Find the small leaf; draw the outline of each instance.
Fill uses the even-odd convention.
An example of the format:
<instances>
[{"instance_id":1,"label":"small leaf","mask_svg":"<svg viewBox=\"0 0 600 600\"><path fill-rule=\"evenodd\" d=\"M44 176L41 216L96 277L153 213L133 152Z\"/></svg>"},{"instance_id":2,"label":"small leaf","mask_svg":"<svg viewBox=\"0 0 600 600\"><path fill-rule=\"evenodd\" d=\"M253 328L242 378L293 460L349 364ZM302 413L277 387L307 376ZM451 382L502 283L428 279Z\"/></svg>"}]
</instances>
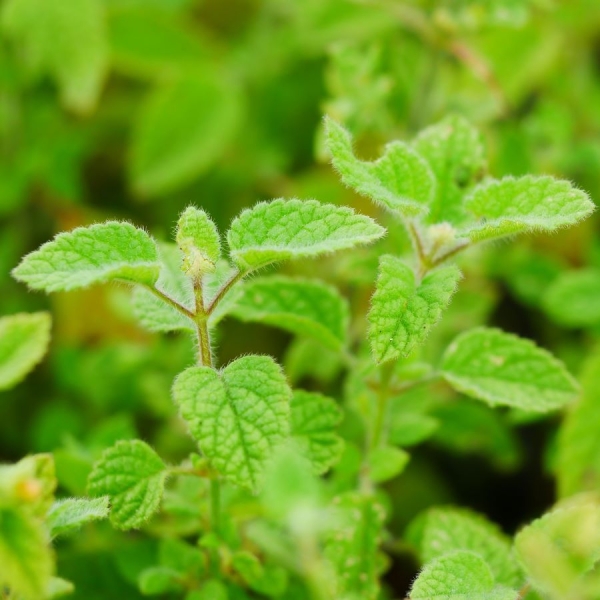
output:
<instances>
[{"instance_id":1,"label":"small leaf","mask_svg":"<svg viewBox=\"0 0 600 600\"><path fill-rule=\"evenodd\" d=\"M280 368L269 356L247 356L234 361L220 372L207 367L191 367L178 376L174 384L173 395L182 415L205 456L222 475L238 485L255 489L260 485L267 463L288 433L289 403L291 392Z\"/></svg>"},{"instance_id":2,"label":"small leaf","mask_svg":"<svg viewBox=\"0 0 600 600\"><path fill-rule=\"evenodd\" d=\"M349 319L349 309L347 301L332 287L320 282L280 276L254 279L243 286L239 297L230 311L231 315L245 322L259 322L282 328L295 334L309 336L331 349L339 351L346 345L347 331Z\"/></svg>"},{"instance_id":3,"label":"small leaf","mask_svg":"<svg viewBox=\"0 0 600 600\"><path fill-rule=\"evenodd\" d=\"M50 338L51 319L49 314L44 312L29 314L24 313L0 318L0 391L12 387L21 381L40 361L46 352Z\"/></svg>"},{"instance_id":4,"label":"small leaf","mask_svg":"<svg viewBox=\"0 0 600 600\"><path fill-rule=\"evenodd\" d=\"M406 356L424 342L431 330L439 320L443 311L447 307L461 277L459 269L453 265L442 267L430 272L418 284L413 270L400 259L390 255L385 255L380 258L379 272L376 289L368 316L369 324L369 337L375 360L380 363Z\"/></svg>"},{"instance_id":5,"label":"small leaf","mask_svg":"<svg viewBox=\"0 0 600 600\"><path fill-rule=\"evenodd\" d=\"M269 202L262 202L250 209L246 209L234 220L228 233L228 241L232 258L244 271L262 267L274 262L295 258L315 256L372 242L383 236L385 230L368 217L354 213L350 208L320 203L314 200L290 200L279 199Z\"/></svg>"},{"instance_id":6,"label":"small leaf","mask_svg":"<svg viewBox=\"0 0 600 600\"><path fill-rule=\"evenodd\" d=\"M479 222L464 229L460 235L475 241L480 241L525 232L544 231L549 232L565 226L572 225L590 215L594 209L594 205L586 193L574 187L567 180L558 180L549 176L527 176L516 178L508 176L500 180L490 180L477 186L465 201L465 208L477 218Z\"/></svg>"},{"instance_id":7,"label":"small leaf","mask_svg":"<svg viewBox=\"0 0 600 600\"><path fill-rule=\"evenodd\" d=\"M477 328L458 336L445 352L442 362L442 376L458 391L486 402L492 406L499 405L509 406L533 412L546 412L560 408L574 399L578 390L577 382L567 371L562 363L545 350L537 346L531 341L492 328Z\"/></svg>"},{"instance_id":8,"label":"small leaf","mask_svg":"<svg viewBox=\"0 0 600 600\"><path fill-rule=\"evenodd\" d=\"M351 134L328 116L325 121L327 144L332 157L332 163L346 185L391 211L401 215L412 216L422 215L428 211L428 207L434 197L435 185L435 178L428 164L413 148L401 142L393 142L385 146L384 156L373 162L360 161L353 153Z\"/></svg>"},{"instance_id":9,"label":"small leaf","mask_svg":"<svg viewBox=\"0 0 600 600\"><path fill-rule=\"evenodd\" d=\"M410 600L518 600L519 592L500 586L496 586L490 568L480 556L472 552L466 551L456 551L442 556L427 564L414 582L409 596Z\"/></svg>"},{"instance_id":10,"label":"small leaf","mask_svg":"<svg viewBox=\"0 0 600 600\"><path fill-rule=\"evenodd\" d=\"M140 574L138 580L138 586L142 594L147 595L160 595L169 592L182 592L181 578L181 574L175 570L168 567L160 566L154 566L143 570Z\"/></svg>"},{"instance_id":11,"label":"small leaf","mask_svg":"<svg viewBox=\"0 0 600 600\"><path fill-rule=\"evenodd\" d=\"M105 497L95 499L77 498L71 498L60 500L55 502L48 513L47 518L47 525L52 538L75 531L88 522L107 518L109 513L109 499Z\"/></svg>"},{"instance_id":12,"label":"small leaf","mask_svg":"<svg viewBox=\"0 0 600 600\"><path fill-rule=\"evenodd\" d=\"M96 462L88 479L88 490L92 496L109 496L111 505L110 521L119 529L140 528L158 509L162 496L167 473L164 463L151 447L139 440L120 441L104 452L98 462Z\"/></svg>"},{"instance_id":13,"label":"small leaf","mask_svg":"<svg viewBox=\"0 0 600 600\"><path fill-rule=\"evenodd\" d=\"M371 480L375 483L383 483L396 477L403 472L407 465L410 457L408 453L401 449L391 446L381 446L372 450L368 457L369 471Z\"/></svg>"},{"instance_id":14,"label":"small leaf","mask_svg":"<svg viewBox=\"0 0 600 600\"><path fill-rule=\"evenodd\" d=\"M220 238L216 227L210 218L203 210L190 206L181 215L178 222L176 236L177 243L184 256L182 270L192 278L199 277L204 273L214 271L216 264L220 257Z\"/></svg>"},{"instance_id":15,"label":"small leaf","mask_svg":"<svg viewBox=\"0 0 600 600\"><path fill-rule=\"evenodd\" d=\"M344 416L337 403L332 399L317 393L295 390L290 405L291 409L290 432L292 437L300 449L301 453L309 459L315 473L319 475L324 473L339 460L344 446L343 441L335 430Z\"/></svg>"},{"instance_id":16,"label":"small leaf","mask_svg":"<svg viewBox=\"0 0 600 600\"><path fill-rule=\"evenodd\" d=\"M51 600L71 594L75 591L75 587L73 583L64 579L57 577L52 577L50 580L45 598L45 600Z\"/></svg>"},{"instance_id":17,"label":"small leaf","mask_svg":"<svg viewBox=\"0 0 600 600\"><path fill-rule=\"evenodd\" d=\"M33 289L43 290L47 292L67 291L117 279L135 283L151 285L157 280L160 268L156 244L148 234L128 223L122 222L108 222L90 226L59 234L51 241L43 245L37 250L25 256L21 262L11 273L16 279L27 284Z\"/></svg>"}]
</instances>

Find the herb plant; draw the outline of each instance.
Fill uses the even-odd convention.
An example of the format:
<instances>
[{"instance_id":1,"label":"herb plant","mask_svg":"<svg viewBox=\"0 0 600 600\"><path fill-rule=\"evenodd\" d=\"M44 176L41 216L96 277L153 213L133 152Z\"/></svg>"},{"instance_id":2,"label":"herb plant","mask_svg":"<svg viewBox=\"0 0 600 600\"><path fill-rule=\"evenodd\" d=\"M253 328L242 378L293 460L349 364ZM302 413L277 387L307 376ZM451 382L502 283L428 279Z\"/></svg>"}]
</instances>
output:
<instances>
[{"instance_id":1,"label":"herb plant","mask_svg":"<svg viewBox=\"0 0 600 600\"><path fill-rule=\"evenodd\" d=\"M453 426L454 391L484 404L468 403L476 412L483 405L508 410L516 418L531 419L572 404L581 388L560 360L532 341L492 327L469 328L447 342L428 344L462 280L461 262L484 243L521 234L555 231L588 217L594 209L588 195L567 181L548 176L488 177L485 148L477 130L463 117L450 116L407 141L391 141L374 162L357 157L350 133L333 119L325 118L325 144L342 182L380 207L382 224L349 208L314 200L282 199L259 203L236 216L223 240L205 210L192 204L179 216L174 243L160 242L128 222L110 221L62 233L22 259L12 275L35 291L66 292L113 281L133 286L132 308L139 322L152 332L187 332L195 343L196 362L174 378L171 396L187 433L198 448L173 464L142 439L121 439L104 450L87 476L87 497L55 499L56 480L51 454L33 455L0 470L0 579L6 599L52 598L72 590L55 566L52 540L107 518L116 530L143 530L145 536L159 540L156 557L134 574L142 594L193 600L272 598L291 600L374 600L393 597L380 582L401 539L389 526L393 508L386 490L405 471L413 446L430 438L438 424L427 413L433 398L441 425ZM420 513L402 536L402 544L412 549L423 566L408 592L411 600L595 599L600 593L600 581L595 565L600 553L600 507L594 494L577 495L598 472L584 467L596 453L597 439L588 430L598 411L584 379L582 400L570 412L558 443L559 488L564 501L510 538L480 513L452 506L437 506ZM331 364L345 379L343 401L312 390L293 389L284 369L271 356L247 353L223 365L218 358L218 325L226 317L273 326L310 340L309 360ZM316 279L268 273L267 267L366 246L363 256L378 260L378 271L367 313L352 316L349 302L336 287ZM0 323L0 386L12 386L39 361L48 343L48 314L7 316ZM578 283L558 283L548 295L549 310L561 314L561 296ZM390 240L384 254L380 245L387 228ZM358 336L349 326L366 321ZM118 545L122 533L106 538ZM411 245L395 244L404 234Z\"/></svg>"}]
</instances>

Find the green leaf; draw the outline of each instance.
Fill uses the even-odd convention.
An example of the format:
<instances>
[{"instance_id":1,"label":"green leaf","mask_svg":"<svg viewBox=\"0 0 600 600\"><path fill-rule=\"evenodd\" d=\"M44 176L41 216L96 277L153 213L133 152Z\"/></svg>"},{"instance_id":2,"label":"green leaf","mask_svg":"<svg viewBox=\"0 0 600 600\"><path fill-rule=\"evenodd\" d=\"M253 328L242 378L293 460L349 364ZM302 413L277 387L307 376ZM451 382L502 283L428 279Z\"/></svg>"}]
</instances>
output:
<instances>
[{"instance_id":1,"label":"green leaf","mask_svg":"<svg viewBox=\"0 0 600 600\"><path fill-rule=\"evenodd\" d=\"M378 551L382 527L385 515L382 506L371 496L365 496L358 493L349 492L333 500L335 525L326 544L324 554L331 564L335 574L333 598L360 598L360 600L374 600L378 597L380 589L379 580L379 562Z\"/></svg>"},{"instance_id":2,"label":"green leaf","mask_svg":"<svg viewBox=\"0 0 600 600\"><path fill-rule=\"evenodd\" d=\"M140 574L138 580L138 586L142 594L147 595L160 595L171 591L178 592L182 592L181 577L180 573L168 567L160 566L154 566L143 570Z\"/></svg>"},{"instance_id":3,"label":"green leaf","mask_svg":"<svg viewBox=\"0 0 600 600\"><path fill-rule=\"evenodd\" d=\"M531 341L491 328L477 328L458 336L447 349L442 360L442 376L456 390L488 403L492 406L499 405L509 406L533 412L546 412L560 408L574 399L578 390L578 384L561 363L547 351L537 346Z\"/></svg>"},{"instance_id":4,"label":"green leaf","mask_svg":"<svg viewBox=\"0 0 600 600\"><path fill-rule=\"evenodd\" d=\"M244 270L256 269L281 260L314 256L373 242L384 234L385 230L368 217L354 213L350 208L320 203L314 200L278 199L270 202L262 202L250 209L246 209L234 220L228 233L228 241L232 258L237 265Z\"/></svg>"},{"instance_id":5,"label":"green leaf","mask_svg":"<svg viewBox=\"0 0 600 600\"><path fill-rule=\"evenodd\" d=\"M518 178L508 176L500 180L489 180L476 187L465 201L465 208L477 219L477 223L467 227L458 235L479 241L525 232L545 231L550 232L562 227L572 225L590 215L594 209L594 205L586 193L576 188L567 180L558 180L549 176L525 176Z\"/></svg>"},{"instance_id":6,"label":"green leaf","mask_svg":"<svg viewBox=\"0 0 600 600\"><path fill-rule=\"evenodd\" d=\"M542 298L542 306L545 312L557 323L564 327L575 328L593 327L600 324L600 279L600 270L592 269L584 269L577 271L567 272L560 275L550 284Z\"/></svg>"},{"instance_id":7,"label":"green leaf","mask_svg":"<svg viewBox=\"0 0 600 600\"><path fill-rule=\"evenodd\" d=\"M512 554L511 541L498 527L481 515L465 509L449 507L432 508L419 516L409 527L407 537L418 549L421 560L426 564L444 555L457 550L469 551L479 555L488 565L496 582L511 587L521 587L524 583L524 577Z\"/></svg>"},{"instance_id":8,"label":"green leaf","mask_svg":"<svg viewBox=\"0 0 600 600\"><path fill-rule=\"evenodd\" d=\"M220 158L236 130L239 118L239 93L229 85L226 78L211 70L206 69L194 71L163 83L153 91L140 111L133 135L129 172L135 191L144 196L156 196L163 195L192 182Z\"/></svg>"},{"instance_id":9,"label":"green leaf","mask_svg":"<svg viewBox=\"0 0 600 600\"><path fill-rule=\"evenodd\" d=\"M457 115L453 115L422 131L413 142L414 147L427 161L437 180L436 193L426 220L431 223L448 222L454 225L462 223L466 217L462 203L464 194L484 172L487 166L485 152L480 134L466 119Z\"/></svg>"},{"instance_id":10,"label":"green leaf","mask_svg":"<svg viewBox=\"0 0 600 600\"><path fill-rule=\"evenodd\" d=\"M551 600L557 600L583 598L577 592L582 576L591 571L600 556L600 505L586 498L575 497L567 504L552 511L521 530L515 538L515 552L534 587Z\"/></svg>"},{"instance_id":11,"label":"green leaf","mask_svg":"<svg viewBox=\"0 0 600 600\"><path fill-rule=\"evenodd\" d=\"M44 598L51 579L54 570L53 557L47 536L40 520L23 508L16 507L0 506L0 587L8 587L16 593L27 598Z\"/></svg>"},{"instance_id":12,"label":"green leaf","mask_svg":"<svg viewBox=\"0 0 600 600\"><path fill-rule=\"evenodd\" d=\"M281 369L269 356L247 356L236 360L219 372L207 367L191 367L177 377L173 389L173 395L182 415L205 456L222 475L234 483L253 489L259 487L267 464L288 433L290 390Z\"/></svg>"},{"instance_id":13,"label":"green leaf","mask_svg":"<svg viewBox=\"0 0 600 600\"><path fill-rule=\"evenodd\" d=\"M403 450L392 446L379 446L371 451L368 457L369 471L371 480L375 483L383 483L396 477L403 472L409 461L410 455Z\"/></svg>"},{"instance_id":14,"label":"green leaf","mask_svg":"<svg viewBox=\"0 0 600 600\"><path fill-rule=\"evenodd\" d=\"M28 314L23 313L0 318L0 390L8 389L21 381L40 361L46 352L50 339L51 319L49 314L44 312Z\"/></svg>"},{"instance_id":15,"label":"green leaf","mask_svg":"<svg viewBox=\"0 0 600 600\"><path fill-rule=\"evenodd\" d=\"M342 438L336 433L336 429L343 417L343 412L335 401L321 394L299 390L295 390L291 400L290 433L303 455L309 459L315 473L319 475L324 473L338 461L343 450L344 444Z\"/></svg>"},{"instance_id":16,"label":"green leaf","mask_svg":"<svg viewBox=\"0 0 600 600\"><path fill-rule=\"evenodd\" d=\"M50 580L45 598L49 600L71 594L75 591L75 587L73 583L64 579L57 577L52 577Z\"/></svg>"},{"instance_id":17,"label":"green leaf","mask_svg":"<svg viewBox=\"0 0 600 600\"><path fill-rule=\"evenodd\" d=\"M9 0L3 5L2 24L7 34L19 45L23 59L34 73L42 72L50 74L58 86L63 104L76 112L87 113L94 109L108 71L108 49L105 13L101 0L71 0L68 4L60 0Z\"/></svg>"},{"instance_id":18,"label":"green leaf","mask_svg":"<svg viewBox=\"0 0 600 600\"><path fill-rule=\"evenodd\" d=\"M346 345L349 316L348 302L332 287L321 282L282 276L274 276L252 280L243 286L239 297L230 311L231 315L245 322L259 322L278 327L299 335L309 336L331 349L339 351Z\"/></svg>"},{"instance_id":19,"label":"green leaf","mask_svg":"<svg viewBox=\"0 0 600 600\"><path fill-rule=\"evenodd\" d=\"M422 215L428 211L428 206L433 200L435 189L435 178L426 161L410 146L398 141L387 144L383 156L374 162L361 161L353 154L351 134L328 116L325 121L327 145L332 157L332 163L346 185L391 211L401 215L412 216Z\"/></svg>"},{"instance_id":20,"label":"green leaf","mask_svg":"<svg viewBox=\"0 0 600 600\"><path fill-rule=\"evenodd\" d=\"M44 244L37 250L25 256L21 262L11 273L16 279L27 284L33 289L43 290L47 292L67 291L113 280L123 280L129 282L153 285L158 277L160 268L156 244L148 234L128 223L111 221L105 223L75 229L69 232L59 234L51 241Z\"/></svg>"},{"instance_id":21,"label":"green leaf","mask_svg":"<svg viewBox=\"0 0 600 600\"><path fill-rule=\"evenodd\" d=\"M220 238L217 228L208 215L202 210L190 205L181 215L178 222L176 234L176 241L184 256L182 269L190 278L198 277L207 272L215 271L216 264L220 257Z\"/></svg>"},{"instance_id":22,"label":"green leaf","mask_svg":"<svg viewBox=\"0 0 600 600\"><path fill-rule=\"evenodd\" d=\"M88 492L94 496L109 496L111 505L110 520L119 529L139 528L158 510L162 496L167 475L166 467L158 455L145 443L139 440L120 441L105 451L95 464L88 478Z\"/></svg>"},{"instance_id":23,"label":"green leaf","mask_svg":"<svg viewBox=\"0 0 600 600\"><path fill-rule=\"evenodd\" d=\"M409 596L410 600L518 600L518 592L504 587L495 585L493 575L488 565L479 555L468 551L456 551L442 556L427 564L414 582Z\"/></svg>"},{"instance_id":24,"label":"green leaf","mask_svg":"<svg viewBox=\"0 0 600 600\"><path fill-rule=\"evenodd\" d=\"M287 583L287 572L280 567L265 568L260 562L257 557L247 551L237 551L232 557L231 561L233 567L249 587L253 590L270 597L279 597L284 593Z\"/></svg>"},{"instance_id":25,"label":"green leaf","mask_svg":"<svg viewBox=\"0 0 600 600\"><path fill-rule=\"evenodd\" d=\"M430 271L419 283L413 270L400 259L390 255L385 255L380 258L379 273L370 311L368 315L369 325L369 339L376 362L380 363L408 356L413 350L424 342L431 330L439 320L443 311L447 307L461 277L459 269L453 265L446 266Z\"/></svg>"},{"instance_id":26,"label":"green leaf","mask_svg":"<svg viewBox=\"0 0 600 600\"><path fill-rule=\"evenodd\" d=\"M48 512L47 519L47 525L52 538L75 531L88 522L107 518L109 513L109 500L107 496L95 499L77 498L69 498L56 501Z\"/></svg>"}]
</instances>

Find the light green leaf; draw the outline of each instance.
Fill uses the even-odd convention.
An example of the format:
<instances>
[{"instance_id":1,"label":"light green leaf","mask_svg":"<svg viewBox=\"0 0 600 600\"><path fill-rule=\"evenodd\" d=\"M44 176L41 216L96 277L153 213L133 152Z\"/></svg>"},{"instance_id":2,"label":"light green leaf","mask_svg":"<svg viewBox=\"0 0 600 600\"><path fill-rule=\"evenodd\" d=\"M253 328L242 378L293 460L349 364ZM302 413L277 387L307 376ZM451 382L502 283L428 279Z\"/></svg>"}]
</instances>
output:
<instances>
[{"instance_id":1,"label":"light green leaf","mask_svg":"<svg viewBox=\"0 0 600 600\"><path fill-rule=\"evenodd\" d=\"M410 600L518 600L518 592L504 587L495 585L493 575L488 565L479 555L468 551L456 551L442 556L427 564L414 582L409 596Z\"/></svg>"},{"instance_id":2,"label":"light green leaf","mask_svg":"<svg viewBox=\"0 0 600 600\"><path fill-rule=\"evenodd\" d=\"M379 446L371 451L368 458L369 470L371 480L376 483L383 483L396 477L404 470L408 463L410 457L408 453L401 449L391 446Z\"/></svg>"},{"instance_id":3,"label":"light green leaf","mask_svg":"<svg viewBox=\"0 0 600 600\"><path fill-rule=\"evenodd\" d=\"M19 45L22 56L32 71L50 74L58 85L63 104L76 112L87 113L94 109L108 71L108 54L107 31L104 7L100 0L70 0L67 4L62 0L9 0L3 6L2 23L7 34Z\"/></svg>"},{"instance_id":4,"label":"light green leaf","mask_svg":"<svg viewBox=\"0 0 600 600\"><path fill-rule=\"evenodd\" d=\"M557 277L546 290L542 300L542 306L546 313L556 322L565 327L574 328L593 327L600 324L600 270L592 269L585 269L577 271L566 272Z\"/></svg>"},{"instance_id":5,"label":"light green leaf","mask_svg":"<svg viewBox=\"0 0 600 600\"><path fill-rule=\"evenodd\" d=\"M57 577L52 577L50 580L45 598L47 600L49 600L71 594L75 591L75 587L73 583L64 579Z\"/></svg>"},{"instance_id":6,"label":"light green leaf","mask_svg":"<svg viewBox=\"0 0 600 600\"><path fill-rule=\"evenodd\" d=\"M111 506L110 519L114 526L123 530L141 527L158 509L162 496L167 475L166 467L158 455L145 443L139 440L120 441L105 451L95 464L88 478L88 492L94 496L109 496Z\"/></svg>"},{"instance_id":7,"label":"light green leaf","mask_svg":"<svg viewBox=\"0 0 600 600\"><path fill-rule=\"evenodd\" d=\"M220 238L217 228L206 212L190 205L180 216L177 227L176 238L177 244L185 257L181 269L190 277L199 277L204 273L214 271L216 264L220 257Z\"/></svg>"},{"instance_id":8,"label":"light green leaf","mask_svg":"<svg viewBox=\"0 0 600 600\"><path fill-rule=\"evenodd\" d=\"M67 291L113 280L123 280L129 282L151 285L157 280L160 268L156 244L148 234L128 223L111 221L105 223L75 229L69 232L59 234L51 241L44 244L37 250L25 256L21 262L12 272L13 276L20 281L28 284L30 288L48 292Z\"/></svg>"},{"instance_id":9,"label":"light green leaf","mask_svg":"<svg viewBox=\"0 0 600 600\"><path fill-rule=\"evenodd\" d=\"M228 233L228 241L232 258L242 269L249 270L259 268L274 262L288 259L314 256L373 242L384 234L385 230L368 217L354 213L350 208L320 203L314 200L279 199L269 202L262 202L250 209L246 209L234 220Z\"/></svg>"},{"instance_id":10,"label":"light green leaf","mask_svg":"<svg viewBox=\"0 0 600 600\"><path fill-rule=\"evenodd\" d=\"M27 598L43 598L48 588L54 570L53 557L49 542L41 521L25 509L17 507L0 506L0 588L7 587L17 594Z\"/></svg>"},{"instance_id":11,"label":"light green leaf","mask_svg":"<svg viewBox=\"0 0 600 600\"><path fill-rule=\"evenodd\" d=\"M244 285L238 298L229 314L245 322L259 322L278 327L299 335L309 336L331 349L339 351L346 345L349 311L348 303L334 288L321 282L282 276L275 276L252 280Z\"/></svg>"},{"instance_id":12,"label":"light green leaf","mask_svg":"<svg viewBox=\"0 0 600 600\"><path fill-rule=\"evenodd\" d=\"M108 517L109 511L109 501L108 497L95 498L97 499L75 498L69 498L56 501L48 512L47 519L47 524L51 537L55 537L61 535L69 533L78 529L83 525L91 521L104 519Z\"/></svg>"},{"instance_id":13,"label":"light green leaf","mask_svg":"<svg viewBox=\"0 0 600 600\"><path fill-rule=\"evenodd\" d=\"M458 235L479 241L525 232L543 231L550 232L562 227L574 224L593 213L594 205L586 193L576 188L567 180L558 180L549 176L527 176L516 178L508 176L500 180L490 180L478 185L465 200L465 208L479 221L475 224L468 226Z\"/></svg>"},{"instance_id":14,"label":"light green leaf","mask_svg":"<svg viewBox=\"0 0 600 600\"><path fill-rule=\"evenodd\" d=\"M247 356L234 361L220 372L207 367L191 367L178 376L174 384L173 395L182 415L205 456L224 477L239 485L255 489L260 485L266 466L277 448L288 434L290 389L280 368L269 356Z\"/></svg>"},{"instance_id":15,"label":"light green leaf","mask_svg":"<svg viewBox=\"0 0 600 600\"><path fill-rule=\"evenodd\" d=\"M295 390L291 399L290 434L300 449L301 453L309 459L316 474L323 474L339 460L344 446L343 441L335 431L344 416L337 403L332 399L320 394L299 390Z\"/></svg>"},{"instance_id":16,"label":"light green leaf","mask_svg":"<svg viewBox=\"0 0 600 600\"><path fill-rule=\"evenodd\" d=\"M446 118L439 123L429 127L421 132L414 141L413 146L429 164L437 180L436 193L426 220L431 223L448 222L454 225L461 223L466 217L462 204L464 194L483 174L487 166L485 152L480 134L467 120L460 116L454 115Z\"/></svg>"},{"instance_id":17,"label":"light green leaf","mask_svg":"<svg viewBox=\"0 0 600 600\"><path fill-rule=\"evenodd\" d=\"M458 391L486 402L492 406L499 405L509 406L533 412L546 412L560 408L574 399L578 390L577 382L567 371L562 363L545 350L537 346L531 341L492 328L476 328L458 336L445 352L442 362L442 377Z\"/></svg>"},{"instance_id":18,"label":"light green leaf","mask_svg":"<svg viewBox=\"0 0 600 600\"><path fill-rule=\"evenodd\" d=\"M409 528L407 537L418 549L421 560L426 564L448 553L459 550L470 551L479 555L488 565L496 582L511 587L521 587L524 583L524 577L512 553L511 543L508 537L494 524L481 515L465 509L449 507L432 508L418 516Z\"/></svg>"},{"instance_id":19,"label":"light green leaf","mask_svg":"<svg viewBox=\"0 0 600 600\"><path fill-rule=\"evenodd\" d=\"M182 588L181 583L181 574L177 571L168 567L160 566L154 566L143 570L140 574L138 580L138 586L142 594L147 595L161 595L170 592L181 592Z\"/></svg>"},{"instance_id":20,"label":"light green leaf","mask_svg":"<svg viewBox=\"0 0 600 600\"><path fill-rule=\"evenodd\" d=\"M428 211L428 206L433 200L435 188L435 178L428 164L413 148L401 142L393 142L386 145L383 156L374 162L361 161L353 154L351 134L332 119L327 116L325 121L327 144L335 168L339 173L343 182L354 190L390 210L401 215L412 216L422 215Z\"/></svg>"},{"instance_id":21,"label":"light green leaf","mask_svg":"<svg viewBox=\"0 0 600 600\"><path fill-rule=\"evenodd\" d=\"M238 92L228 84L227 78L209 70L197 70L161 84L151 94L142 108L133 134L132 147L129 169L132 182L136 191L145 196L163 195L191 182L204 172L219 159L230 141L237 127L240 112Z\"/></svg>"},{"instance_id":22,"label":"light green leaf","mask_svg":"<svg viewBox=\"0 0 600 600\"><path fill-rule=\"evenodd\" d=\"M380 363L406 356L424 342L431 330L439 320L443 311L447 307L461 277L459 269L454 265L445 266L429 272L421 282L417 281L414 271L399 258L389 255L385 255L380 258L379 273L370 311L368 315L369 325L369 339L376 362Z\"/></svg>"},{"instance_id":23,"label":"light green leaf","mask_svg":"<svg viewBox=\"0 0 600 600\"><path fill-rule=\"evenodd\" d=\"M0 391L12 387L21 381L40 361L46 352L50 338L51 319L49 314L44 312L28 314L23 313L0 318Z\"/></svg>"}]
</instances>

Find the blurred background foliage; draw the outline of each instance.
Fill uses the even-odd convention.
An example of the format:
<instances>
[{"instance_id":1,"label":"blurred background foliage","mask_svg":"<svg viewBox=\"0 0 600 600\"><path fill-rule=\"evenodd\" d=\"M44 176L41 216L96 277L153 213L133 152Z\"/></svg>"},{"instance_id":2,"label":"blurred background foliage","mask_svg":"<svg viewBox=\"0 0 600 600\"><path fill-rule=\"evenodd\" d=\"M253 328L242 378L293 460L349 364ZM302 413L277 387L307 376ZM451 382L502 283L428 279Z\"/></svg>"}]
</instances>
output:
<instances>
[{"instance_id":1,"label":"blurred background foliage","mask_svg":"<svg viewBox=\"0 0 600 600\"><path fill-rule=\"evenodd\" d=\"M0 395L0 460L14 460L32 451L54 451L62 492L81 495L93 459L115 440L141 436L167 457L180 458L193 449L168 399L173 377L194 360L188 338L143 333L132 318L127 289L116 287L46 297L28 292L8 275L21 256L60 231L106 219L126 219L143 226L161 239L170 239L178 214L191 202L207 209L223 232L235 213L262 199L297 196L353 206L391 228L390 235L372 251L355 251L333 259L290 265L287 271L331 281L350 299L354 311L353 336L361 340L379 253L407 244L399 227L343 187L328 163L322 141L321 115L328 113L354 131L362 157L374 158L389 139L406 139L450 112L463 114L481 129L489 152L491 175L546 173L569 179L600 199L600 3L593 0L39 0L1 0L0 13L0 315L50 308L55 319L50 357L24 384ZM553 451L558 417L538 423L525 414L495 411L463 399L449 403L446 389L404 395L392 410L399 420L392 437L405 447L418 444L406 473L388 486L392 532L398 534L418 511L433 503L456 501L482 511L511 531L554 502ZM532 338L553 351L577 374L600 334L600 240L596 218L552 237L540 236L486 246L463 258L464 283L426 349L425 358L435 360L452 335L476 324L491 323ZM343 426L349 445L335 476L341 486L357 449L352 411L365 411L364 380L341 382L342 364L313 343L268 328L226 320L217 340L221 364L246 351L270 353L282 361L292 382L348 400L351 412ZM61 574L77 583L76 598L136 597L135 578L156 547L132 533L116 554L108 541L114 534L99 527L60 547ZM415 567L398 560L388 578L409 581Z\"/></svg>"}]
</instances>

